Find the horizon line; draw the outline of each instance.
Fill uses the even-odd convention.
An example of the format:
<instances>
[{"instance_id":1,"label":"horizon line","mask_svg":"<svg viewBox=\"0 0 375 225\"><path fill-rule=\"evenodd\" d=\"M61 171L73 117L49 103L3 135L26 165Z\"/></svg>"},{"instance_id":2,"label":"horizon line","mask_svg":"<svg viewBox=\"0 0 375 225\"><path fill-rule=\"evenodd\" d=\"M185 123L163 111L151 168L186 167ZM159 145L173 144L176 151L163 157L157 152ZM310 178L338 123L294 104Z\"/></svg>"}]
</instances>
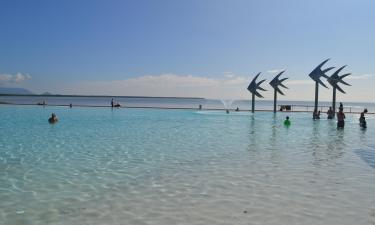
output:
<instances>
[{"instance_id":1,"label":"horizon line","mask_svg":"<svg viewBox=\"0 0 375 225\"><path fill-rule=\"evenodd\" d=\"M119 95L87 95L65 94L53 94L49 95L43 94L10 94L0 93L0 98L1 96L10 97L73 97L102 98L146 98L173 99L186 99L207 100L228 100L230 99L220 98L215 98L195 97L187 97L165 96L145 96L123 95L125 96ZM339 102L354 103L366 103L375 104L375 102L355 101L341 101ZM297 102L309 102L309 101L313 102L313 100L280 100L278 101ZM246 100L251 101L250 97L249 99L244 98L242 99L231 99L229 100L238 101L244 101ZM257 101L272 101L274 100L260 99ZM323 100L319 102L332 102L329 100Z\"/></svg>"}]
</instances>

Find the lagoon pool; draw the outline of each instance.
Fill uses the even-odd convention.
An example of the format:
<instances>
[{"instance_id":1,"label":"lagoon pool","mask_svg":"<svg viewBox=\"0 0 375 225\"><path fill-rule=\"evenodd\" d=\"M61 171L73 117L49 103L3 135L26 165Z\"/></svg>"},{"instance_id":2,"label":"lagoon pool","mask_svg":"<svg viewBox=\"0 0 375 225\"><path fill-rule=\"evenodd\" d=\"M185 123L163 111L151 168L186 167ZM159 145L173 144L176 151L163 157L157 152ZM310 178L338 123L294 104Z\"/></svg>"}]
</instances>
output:
<instances>
[{"instance_id":1,"label":"lagoon pool","mask_svg":"<svg viewBox=\"0 0 375 225\"><path fill-rule=\"evenodd\" d=\"M272 113L258 112L253 115L247 112L197 111L184 110L84 108L17 106L0 105L0 225L62 225L71 224L90 225L141 224L309 224L375 224L375 118L368 116L368 130L359 129L358 115L347 115L345 130L337 130L335 121L322 120L313 122L309 113L278 113L275 117ZM61 121L54 125L48 124L47 119L54 111ZM291 117L292 125L288 128L281 124L287 114Z\"/></svg>"}]
</instances>

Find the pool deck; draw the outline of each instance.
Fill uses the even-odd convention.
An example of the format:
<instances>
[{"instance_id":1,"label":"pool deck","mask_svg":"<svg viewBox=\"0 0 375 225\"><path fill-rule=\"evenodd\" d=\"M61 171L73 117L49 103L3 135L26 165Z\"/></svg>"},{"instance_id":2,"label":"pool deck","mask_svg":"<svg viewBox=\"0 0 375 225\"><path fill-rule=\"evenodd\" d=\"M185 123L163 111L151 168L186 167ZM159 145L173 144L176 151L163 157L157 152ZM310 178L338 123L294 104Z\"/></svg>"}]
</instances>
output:
<instances>
[{"instance_id":1,"label":"pool deck","mask_svg":"<svg viewBox=\"0 0 375 225\"><path fill-rule=\"evenodd\" d=\"M115 107L99 105L73 105L73 107L92 108L119 108L124 109L128 108L141 109L160 109L181 110L202 110L219 111L223 110L224 111L227 109L223 108L204 108L200 109L197 107L173 107L151 106L125 106ZM16 103L12 103L0 102L0 105L5 105L32 106L49 107L47 106L60 107L70 107L70 105L68 104L48 104L44 105L38 104ZM306 110L289 110L287 111L277 111L277 113L299 113L297 112L306 113L312 113L312 111ZM254 111L261 112L273 112L273 110L265 109L257 109ZM359 114L362 112L356 112L344 111L345 113L352 114ZM249 112L252 110L248 109L242 110L240 108L239 112ZM229 111L233 112L236 110L234 109L229 109ZM369 112L365 114L375 114L375 113Z\"/></svg>"}]
</instances>

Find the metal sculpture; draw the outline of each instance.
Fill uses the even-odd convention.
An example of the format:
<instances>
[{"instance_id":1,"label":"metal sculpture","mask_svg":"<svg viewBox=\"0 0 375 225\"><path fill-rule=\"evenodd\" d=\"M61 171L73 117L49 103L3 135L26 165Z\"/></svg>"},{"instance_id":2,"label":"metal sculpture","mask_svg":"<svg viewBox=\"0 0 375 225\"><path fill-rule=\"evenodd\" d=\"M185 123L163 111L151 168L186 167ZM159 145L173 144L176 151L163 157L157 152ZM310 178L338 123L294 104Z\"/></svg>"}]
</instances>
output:
<instances>
[{"instance_id":1,"label":"metal sculpture","mask_svg":"<svg viewBox=\"0 0 375 225\"><path fill-rule=\"evenodd\" d=\"M333 96L332 103L333 117L335 116L336 106L336 89L340 91L341 93L345 94L345 92L339 85L338 87L338 83L341 83L348 86L352 86L344 81L343 82L343 78L344 78L352 73L348 73L341 75L338 74L347 66L345 65L336 70L327 80L333 88Z\"/></svg>"},{"instance_id":2,"label":"metal sculpture","mask_svg":"<svg viewBox=\"0 0 375 225\"><path fill-rule=\"evenodd\" d=\"M283 87L284 88L288 89L289 88L284 85L281 83L289 78L284 78L280 80L279 77L286 71L284 70L274 77L274 78L269 84L273 87L274 91L274 113L276 113L277 99L277 92L281 94L281 95L285 95L284 94L280 89L279 86Z\"/></svg>"},{"instance_id":3,"label":"metal sculpture","mask_svg":"<svg viewBox=\"0 0 375 225\"><path fill-rule=\"evenodd\" d=\"M315 98L314 111L317 111L318 109L318 100L319 84L325 87L325 88L329 88L319 79L322 77L329 78L325 73L334 68L335 67L330 67L322 70L322 66L330 59L327 59L321 63L309 74L310 78L314 80L315 82Z\"/></svg>"},{"instance_id":4,"label":"metal sculpture","mask_svg":"<svg viewBox=\"0 0 375 225\"><path fill-rule=\"evenodd\" d=\"M263 97L257 90L267 91L264 88L260 87L260 83L261 84L267 79L262 80L258 82L256 82L256 80L259 76L262 73L258 73L254 78L249 85L247 89L252 93L252 113L254 113L255 109L255 96L260 97L258 98L263 98Z\"/></svg>"}]
</instances>

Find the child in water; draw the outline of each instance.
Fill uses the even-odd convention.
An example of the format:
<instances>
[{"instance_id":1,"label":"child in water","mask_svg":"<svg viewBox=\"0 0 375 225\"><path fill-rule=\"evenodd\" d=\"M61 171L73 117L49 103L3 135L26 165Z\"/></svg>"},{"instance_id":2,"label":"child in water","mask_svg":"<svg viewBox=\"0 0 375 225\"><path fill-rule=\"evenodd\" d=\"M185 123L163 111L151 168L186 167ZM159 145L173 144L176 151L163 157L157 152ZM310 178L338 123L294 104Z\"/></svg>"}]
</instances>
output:
<instances>
[{"instance_id":1,"label":"child in water","mask_svg":"<svg viewBox=\"0 0 375 225\"><path fill-rule=\"evenodd\" d=\"M284 125L286 126L290 126L291 124L290 119L289 121L289 116L286 116L286 119L284 121Z\"/></svg>"}]
</instances>

